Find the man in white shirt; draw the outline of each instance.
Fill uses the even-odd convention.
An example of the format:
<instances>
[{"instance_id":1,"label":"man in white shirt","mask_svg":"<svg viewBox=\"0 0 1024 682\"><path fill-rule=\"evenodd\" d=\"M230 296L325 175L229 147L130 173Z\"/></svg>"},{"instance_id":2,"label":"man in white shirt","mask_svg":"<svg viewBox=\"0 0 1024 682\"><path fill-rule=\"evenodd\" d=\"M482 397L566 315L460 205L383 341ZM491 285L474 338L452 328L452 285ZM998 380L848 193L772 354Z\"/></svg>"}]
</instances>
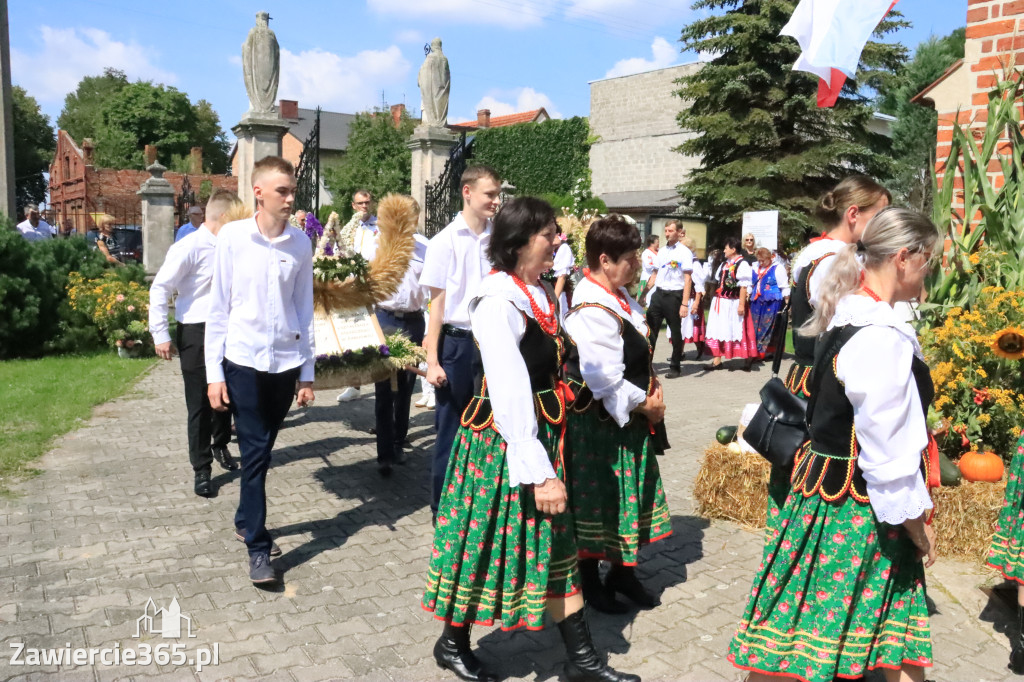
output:
<instances>
[{"instance_id":1,"label":"man in white shirt","mask_svg":"<svg viewBox=\"0 0 1024 682\"><path fill-rule=\"evenodd\" d=\"M235 534L248 546L250 579L254 584L277 583L277 574L268 561L274 544L266 527L266 499L265 482L277 433L295 395L300 408L313 401L314 360L312 243L303 231L288 224L296 186L293 165L279 157L266 157L253 165L252 181L258 211L253 217L226 224L218 235L205 338L209 402L214 410L231 410L234 415L241 459L240 499L235 518Z\"/></svg>"},{"instance_id":2,"label":"man in white shirt","mask_svg":"<svg viewBox=\"0 0 1024 682\"><path fill-rule=\"evenodd\" d=\"M648 280L648 287L655 287L647 312L651 348L655 348L663 320L667 320L671 334L672 351L669 370L665 376L670 379L680 377L683 348L683 337L681 331L681 319L687 315L692 291L693 253L678 240L685 235L678 222L671 221L664 226L666 245L659 250L655 262L656 269Z\"/></svg>"},{"instance_id":3,"label":"man in white shirt","mask_svg":"<svg viewBox=\"0 0 1024 682\"><path fill-rule=\"evenodd\" d=\"M359 254L368 261L372 261L376 251L377 238L378 232L376 216L372 212L374 207L372 195L369 191L360 189L354 192L352 201L353 217L346 226L342 228L340 240L348 253ZM338 402L347 402L360 396L360 387L350 387L344 389L337 397Z\"/></svg>"},{"instance_id":4,"label":"man in white shirt","mask_svg":"<svg viewBox=\"0 0 1024 682\"><path fill-rule=\"evenodd\" d=\"M435 518L452 446L463 411L472 398L474 345L469 316L469 305L480 283L492 267L487 254L491 233L491 221L499 206L500 179L496 171L486 166L470 166L461 177L463 209L448 226L430 240L419 283L431 289L429 325L424 345L427 352L427 380L436 387L435 423L437 432L432 468L432 491L431 508Z\"/></svg>"},{"instance_id":5,"label":"man in white shirt","mask_svg":"<svg viewBox=\"0 0 1024 682\"><path fill-rule=\"evenodd\" d=\"M53 237L53 233L50 225L41 219L37 204L27 204L24 210L25 220L18 224L17 228L24 238L30 241L39 241L49 239Z\"/></svg>"},{"instance_id":6,"label":"man in white shirt","mask_svg":"<svg viewBox=\"0 0 1024 682\"><path fill-rule=\"evenodd\" d=\"M202 225L204 217L204 209L200 206L196 205L190 207L188 211L189 222L186 223L179 227L175 234L175 243L190 234L195 233Z\"/></svg>"},{"instance_id":7,"label":"man in white shirt","mask_svg":"<svg viewBox=\"0 0 1024 682\"><path fill-rule=\"evenodd\" d=\"M403 450L408 432L411 399L417 376L410 371L398 371L396 378L397 390L392 390L392 381L388 379L375 383L375 430L378 468L381 475L387 477L391 475L393 464L405 464L406 458ZM416 344L422 344L425 332L424 311L430 292L418 282L423 270L428 241L422 235L416 234L413 252L407 271L397 291L390 297L376 306L375 314L385 336L401 331ZM370 260L376 254L369 252Z\"/></svg>"},{"instance_id":8,"label":"man in white shirt","mask_svg":"<svg viewBox=\"0 0 1024 682\"><path fill-rule=\"evenodd\" d=\"M158 357L170 361L176 349L179 355L185 391L189 458L194 472L194 493L203 497L213 497L216 493L211 479L212 463L215 458L224 470L234 470L239 467L227 450L231 435L231 417L228 411L213 411L208 400L204 345L205 326L208 311L217 235L222 225L224 213L241 202L233 192L219 189L209 200L206 207L207 220L199 230L172 244L150 288L149 327ZM168 311L171 298L175 294L176 341L172 346L168 322Z\"/></svg>"}]
</instances>

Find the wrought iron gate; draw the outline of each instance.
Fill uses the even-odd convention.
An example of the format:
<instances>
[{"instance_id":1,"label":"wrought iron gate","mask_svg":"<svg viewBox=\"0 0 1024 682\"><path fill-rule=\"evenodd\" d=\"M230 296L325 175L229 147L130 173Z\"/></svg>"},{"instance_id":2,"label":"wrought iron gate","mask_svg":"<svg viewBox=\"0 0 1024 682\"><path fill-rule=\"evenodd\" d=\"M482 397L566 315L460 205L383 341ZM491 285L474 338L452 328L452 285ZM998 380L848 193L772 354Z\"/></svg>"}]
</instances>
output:
<instances>
[{"instance_id":1,"label":"wrought iron gate","mask_svg":"<svg viewBox=\"0 0 1024 682\"><path fill-rule=\"evenodd\" d=\"M461 177L473 155L473 138L467 142L466 132L462 131L459 141L450 152L449 157L439 178L434 184L427 183L425 189L426 204L425 209L425 236L431 238L449 224L462 207Z\"/></svg>"},{"instance_id":2,"label":"wrought iron gate","mask_svg":"<svg viewBox=\"0 0 1024 682\"><path fill-rule=\"evenodd\" d=\"M304 210L308 212L318 213L320 206L320 136L321 108L317 106L313 127L304 143L296 170L296 176L297 186L293 210Z\"/></svg>"}]
</instances>

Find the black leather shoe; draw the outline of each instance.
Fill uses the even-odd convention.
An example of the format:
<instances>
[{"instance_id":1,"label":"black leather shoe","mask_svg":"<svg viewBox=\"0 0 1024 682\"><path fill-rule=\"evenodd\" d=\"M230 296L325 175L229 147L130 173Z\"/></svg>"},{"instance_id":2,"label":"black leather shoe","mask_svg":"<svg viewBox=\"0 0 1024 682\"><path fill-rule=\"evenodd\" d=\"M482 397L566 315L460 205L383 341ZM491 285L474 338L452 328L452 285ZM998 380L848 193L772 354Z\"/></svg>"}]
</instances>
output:
<instances>
[{"instance_id":1,"label":"black leather shoe","mask_svg":"<svg viewBox=\"0 0 1024 682\"><path fill-rule=\"evenodd\" d=\"M378 471L382 478L388 478L392 475L393 469L392 465L389 463L385 464L378 464Z\"/></svg>"},{"instance_id":2,"label":"black leather shoe","mask_svg":"<svg viewBox=\"0 0 1024 682\"><path fill-rule=\"evenodd\" d=\"M1009 659L1009 668L1015 675L1024 675L1024 607L1018 606L1018 631L1016 639L1012 641L1012 648Z\"/></svg>"},{"instance_id":3,"label":"black leather shoe","mask_svg":"<svg viewBox=\"0 0 1024 682\"><path fill-rule=\"evenodd\" d=\"M673 379L677 378L681 376L681 370L677 368L672 368L667 371L665 375L665 379Z\"/></svg>"},{"instance_id":4,"label":"black leather shoe","mask_svg":"<svg viewBox=\"0 0 1024 682\"><path fill-rule=\"evenodd\" d=\"M620 565L613 565L607 576L606 584L610 591L619 593L626 597L642 608L649 609L656 607L659 603L658 599L647 591L637 578L633 568Z\"/></svg>"},{"instance_id":5,"label":"black leather shoe","mask_svg":"<svg viewBox=\"0 0 1024 682\"><path fill-rule=\"evenodd\" d=\"M566 647L569 661L564 665L564 676L571 682L642 682L639 676L617 671L607 665L596 652L582 610L574 613L557 624Z\"/></svg>"},{"instance_id":6,"label":"black leather shoe","mask_svg":"<svg viewBox=\"0 0 1024 682\"><path fill-rule=\"evenodd\" d=\"M224 470L231 471L237 470L239 466L237 462L231 455L226 446L214 446L212 449L213 457Z\"/></svg>"},{"instance_id":7,"label":"black leather shoe","mask_svg":"<svg viewBox=\"0 0 1024 682\"><path fill-rule=\"evenodd\" d=\"M498 678L486 671L473 652L469 643L470 628L468 625L461 627L456 627L446 623L442 634L435 644L433 651L434 658L438 666L451 671L458 677L469 682L496 682Z\"/></svg>"},{"instance_id":8,"label":"black leather shoe","mask_svg":"<svg viewBox=\"0 0 1024 682\"><path fill-rule=\"evenodd\" d=\"M400 445L395 450L395 464L402 465L406 464L409 458Z\"/></svg>"},{"instance_id":9,"label":"black leather shoe","mask_svg":"<svg viewBox=\"0 0 1024 682\"><path fill-rule=\"evenodd\" d=\"M196 495L208 498L213 497L215 493L213 485L211 481L211 471L196 471L194 479L194 491Z\"/></svg>"},{"instance_id":10,"label":"black leather shoe","mask_svg":"<svg viewBox=\"0 0 1024 682\"><path fill-rule=\"evenodd\" d=\"M598 611L609 614L623 614L629 612L629 607L616 600L614 591L605 586L600 579L597 559L581 559L579 563L583 596L585 604Z\"/></svg>"}]
</instances>

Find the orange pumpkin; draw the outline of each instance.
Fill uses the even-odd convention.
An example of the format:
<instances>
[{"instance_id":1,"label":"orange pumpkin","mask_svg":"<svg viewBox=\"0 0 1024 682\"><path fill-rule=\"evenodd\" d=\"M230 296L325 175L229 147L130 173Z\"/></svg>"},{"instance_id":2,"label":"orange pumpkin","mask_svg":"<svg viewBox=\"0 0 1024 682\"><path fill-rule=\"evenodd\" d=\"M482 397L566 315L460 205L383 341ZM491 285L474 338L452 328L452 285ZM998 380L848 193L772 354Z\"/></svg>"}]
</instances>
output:
<instances>
[{"instance_id":1,"label":"orange pumpkin","mask_svg":"<svg viewBox=\"0 0 1024 682\"><path fill-rule=\"evenodd\" d=\"M990 451L975 451L964 453L959 462L959 468L965 480L975 482L979 481L990 482L997 482L1001 480L1004 470L1002 458Z\"/></svg>"}]
</instances>

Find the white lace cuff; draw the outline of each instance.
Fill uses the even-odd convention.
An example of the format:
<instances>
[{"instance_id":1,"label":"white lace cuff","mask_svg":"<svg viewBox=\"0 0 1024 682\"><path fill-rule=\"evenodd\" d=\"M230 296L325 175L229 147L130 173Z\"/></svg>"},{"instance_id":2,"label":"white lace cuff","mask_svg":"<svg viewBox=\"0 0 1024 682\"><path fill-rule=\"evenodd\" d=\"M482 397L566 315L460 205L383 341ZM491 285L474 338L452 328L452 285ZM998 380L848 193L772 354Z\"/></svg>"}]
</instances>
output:
<instances>
[{"instance_id":1,"label":"white lace cuff","mask_svg":"<svg viewBox=\"0 0 1024 682\"><path fill-rule=\"evenodd\" d=\"M601 399L605 408L621 428L631 419L631 412L646 399L647 395L645 391L629 381L621 380L618 388L608 396Z\"/></svg>"},{"instance_id":2,"label":"white lace cuff","mask_svg":"<svg viewBox=\"0 0 1024 682\"><path fill-rule=\"evenodd\" d=\"M895 480L882 483L867 482L867 491L871 506L878 521L896 525L918 518L925 512L933 508L933 503L928 493L922 474L918 471L909 476L902 477Z\"/></svg>"},{"instance_id":3,"label":"white lace cuff","mask_svg":"<svg viewBox=\"0 0 1024 682\"><path fill-rule=\"evenodd\" d=\"M557 478L548 453L538 439L533 439L516 442L507 442L506 459L511 487L526 484L542 484L548 479Z\"/></svg>"}]
</instances>

